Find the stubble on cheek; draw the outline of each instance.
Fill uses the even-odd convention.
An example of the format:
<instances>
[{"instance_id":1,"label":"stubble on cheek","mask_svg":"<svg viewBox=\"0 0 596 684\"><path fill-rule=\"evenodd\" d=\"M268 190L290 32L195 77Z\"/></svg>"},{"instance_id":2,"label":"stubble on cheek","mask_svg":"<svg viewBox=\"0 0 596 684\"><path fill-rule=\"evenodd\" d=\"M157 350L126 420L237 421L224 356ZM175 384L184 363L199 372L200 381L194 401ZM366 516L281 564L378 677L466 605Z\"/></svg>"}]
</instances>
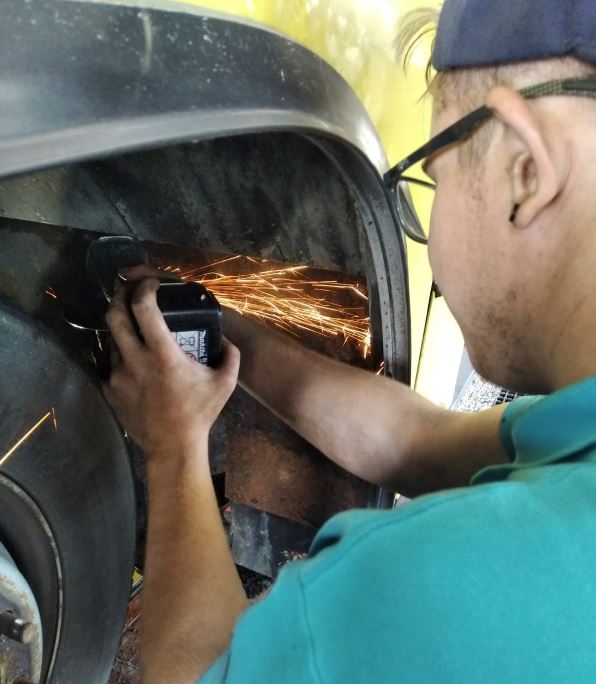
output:
<instances>
[{"instance_id":1,"label":"stubble on cheek","mask_svg":"<svg viewBox=\"0 0 596 684\"><path fill-rule=\"evenodd\" d=\"M511 289L499 299L493 296L492 300L486 302L469 323L471 327L464 333L468 350L474 367L481 376L497 385L516 391L527 392L534 386L534 371L532 362L527 356L528 341L524 333L524 321L519 319L516 303L518 303L518 293Z\"/></svg>"},{"instance_id":2,"label":"stubble on cheek","mask_svg":"<svg viewBox=\"0 0 596 684\"><path fill-rule=\"evenodd\" d=\"M525 319L520 294L511 285L512 280L507 263L509 258L507 246L502 243L503 231L499 231L503 202L491 192L489 174L480 162L463 168L446 180L441 197L442 205L436 204L429 255L436 281L461 328L474 367L485 379L514 390L527 385L530 369L527 358L528 340L524 331L530 322Z\"/></svg>"}]
</instances>

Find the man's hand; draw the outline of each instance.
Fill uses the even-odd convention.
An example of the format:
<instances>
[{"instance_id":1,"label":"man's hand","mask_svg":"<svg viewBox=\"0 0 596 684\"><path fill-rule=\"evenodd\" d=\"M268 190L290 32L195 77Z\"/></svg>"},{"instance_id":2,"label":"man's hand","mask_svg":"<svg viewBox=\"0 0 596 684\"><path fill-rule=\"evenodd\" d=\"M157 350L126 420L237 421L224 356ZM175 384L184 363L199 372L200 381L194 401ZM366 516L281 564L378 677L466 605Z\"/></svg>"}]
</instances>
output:
<instances>
[{"instance_id":1,"label":"man's hand","mask_svg":"<svg viewBox=\"0 0 596 684\"><path fill-rule=\"evenodd\" d=\"M173 453L186 453L208 432L236 385L240 355L238 349L226 340L221 365L216 368L207 367L186 356L180 349L170 332L157 305L156 297L159 281L155 278L146 278L137 285L132 298L131 309L143 339L136 334L126 303L127 288L121 287L113 299L106 319L117 349L112 355L112 372L109 382L104 388L105 396L128 433L150 458L160 458Z\"/></svg>"},{"instance_id":2,"label":"man's hand","mask_svg":"<svg viewBox=\"0 0 596 684\"><path fill-rule=\"evenodd\" d=\"M193 684L228 644L236 619L248 604L232 558L220 515L208 463L208 432L235 387L239 365L239 351L226 341L221 365L216 368L206 367L187 357L176 344L157 305L156 297L159 281L155 278L144 278L134 291L131 308L141 334L140 340L127 308L124 287L113 298L107 319L115 344L110 382L105 388L106 397L129 434L142 448L148 457L147 478L149 493L148 526L145 560L140 652L143 684ZM141 268L130 279L147 276Z\"/></svg>"}]
</instances>

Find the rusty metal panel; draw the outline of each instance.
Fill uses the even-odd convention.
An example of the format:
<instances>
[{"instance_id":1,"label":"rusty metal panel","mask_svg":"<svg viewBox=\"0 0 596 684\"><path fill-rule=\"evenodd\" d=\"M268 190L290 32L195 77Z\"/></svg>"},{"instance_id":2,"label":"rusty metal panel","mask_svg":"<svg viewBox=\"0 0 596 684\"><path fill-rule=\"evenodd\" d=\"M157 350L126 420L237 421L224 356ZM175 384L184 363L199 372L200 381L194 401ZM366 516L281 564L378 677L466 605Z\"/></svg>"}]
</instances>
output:
<instances>
[{"instance_id":1,"label":"rusty metal panel","mask_svg":"<svg viewBox=\"0 0 596 684\"><path fill-rule=\"evenodd\" d=\"M375 487L351 475L331 462L243 391L239 389L222 419L228 421L226 453L226 496L234 501L317 528L336 512L352 508L370 506L374 498Z\"/></svg>"}]
</instances>

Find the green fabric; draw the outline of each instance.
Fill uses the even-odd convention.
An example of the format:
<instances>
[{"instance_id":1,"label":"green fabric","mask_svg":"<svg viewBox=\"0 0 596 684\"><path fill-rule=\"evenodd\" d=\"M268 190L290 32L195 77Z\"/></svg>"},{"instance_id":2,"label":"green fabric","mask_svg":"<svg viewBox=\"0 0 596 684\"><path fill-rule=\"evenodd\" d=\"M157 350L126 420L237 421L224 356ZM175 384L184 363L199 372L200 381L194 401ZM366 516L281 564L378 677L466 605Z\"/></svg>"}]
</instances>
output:
<instances>
[{"instance_id":1,"label":"green fabric","mask_svg":"<svg viewBox=\"0 0 596 684\"><path fill-rule=\"evenodd\" d=\"M394 511L352 511L333 517L316 536L309 560L292 563L283 570L269 595L244 613L239 621L230 647L200 680L200 684L227 683L231 684L432 683L596 683L596 377L543 398L523 398L511 404L503 415L502 438L513 459L512 464L484 469L473 478L472 486L425 497Z\"/></svg>"}]
</instances>

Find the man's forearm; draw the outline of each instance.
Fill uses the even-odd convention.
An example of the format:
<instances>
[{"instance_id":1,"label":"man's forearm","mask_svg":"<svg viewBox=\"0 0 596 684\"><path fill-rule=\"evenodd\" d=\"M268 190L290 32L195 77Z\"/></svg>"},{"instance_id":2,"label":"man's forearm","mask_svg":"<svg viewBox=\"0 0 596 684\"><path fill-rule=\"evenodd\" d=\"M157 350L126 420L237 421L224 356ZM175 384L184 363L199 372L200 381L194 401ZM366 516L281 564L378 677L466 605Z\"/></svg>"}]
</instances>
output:
<instances>
[{"instance_id":1,"label":"man's forearm","mask_svg":"<svg viewBox=\"0 0 596 684\"><path fill-rule=\"evenodd\" d=\"M196 446L196 453L175 458L170 454L148 459L149 513L142 615L141 663L144 684L193 684L225 648L230 639L235 621L246 606L246 598L232 559L218 509L207 462L207 440Z\"/></svg>"},{"instance_id":2,"label":"man's forearm","mask_svg":"<svg viewBox=\"0 0 596 684\"><path fill-rule=\"evenodd\" d=\"M411 495L467 484L472 474L486 465L503 462L506 457L499 439L500 409L471 416L453 413L440 408L418 395L405 385L341 363L309 350L287 337L234 312L225 312L225 334L240 348L242 355L240 382L243 387L331 459L349 471L371 482Z\"/></svg>"}]
</instances>

